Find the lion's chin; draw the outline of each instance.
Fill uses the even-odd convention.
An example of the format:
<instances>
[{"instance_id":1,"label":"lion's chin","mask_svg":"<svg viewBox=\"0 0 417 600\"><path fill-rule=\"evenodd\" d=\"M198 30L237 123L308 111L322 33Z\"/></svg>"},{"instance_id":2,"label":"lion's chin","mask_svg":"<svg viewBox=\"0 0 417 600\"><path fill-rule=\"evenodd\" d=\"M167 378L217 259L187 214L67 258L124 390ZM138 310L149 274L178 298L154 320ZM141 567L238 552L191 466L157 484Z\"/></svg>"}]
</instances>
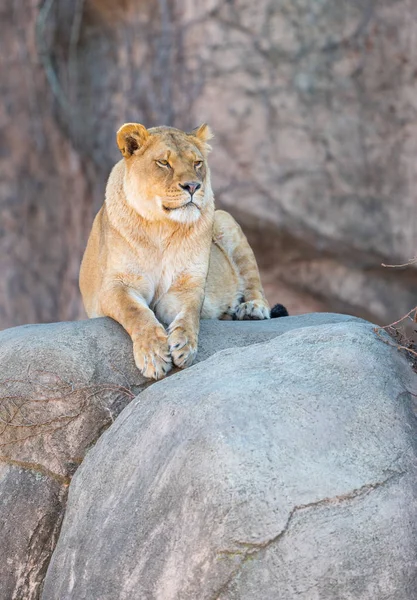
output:
<instances>
[{"instance_id":1,"label":"lion's chin","mask_svg":"<svg viewBox=\"0 0 417 600\"><path fill-rule=\"evenodd\" d=\"M174 209L170 209L166 211L166 216L172 221L186 224L195 222L199 219L201 215L201 211L199 207L191 201L189 203L180 207Z\"/></svg>"}]
</instances>

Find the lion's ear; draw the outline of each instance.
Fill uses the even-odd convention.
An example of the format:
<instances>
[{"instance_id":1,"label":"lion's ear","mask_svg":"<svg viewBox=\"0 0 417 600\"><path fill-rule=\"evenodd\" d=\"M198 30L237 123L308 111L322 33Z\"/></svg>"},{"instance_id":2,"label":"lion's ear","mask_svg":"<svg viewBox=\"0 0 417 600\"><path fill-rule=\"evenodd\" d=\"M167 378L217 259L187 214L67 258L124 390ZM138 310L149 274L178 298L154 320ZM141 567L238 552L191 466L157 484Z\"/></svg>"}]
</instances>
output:
<instances>
[{"instance_id":1,"label":"lion's ear","mask_svg":"<svg viewBox=\"0 0 417 600\"><path fill-rule=\"evenodd\" d=\"M209 126L205 123L203 123L203 124L196 128L192 130L192 134L196 137L201 141L205 143L214 137L214 135L211 130Z\"/></svg>"},{"instance_id":2,"label":"lion's ear","mask_svg":"<svg viewBox=\"0 0 417 600\"><path fill-rule=\"evenodd\" d=\"M126 123L117 131L117 144L119 149L125 158L131 157L133 153L144 145L149 136L149 133L143 125L136 123Z\"/></svg>"}]
</instances>

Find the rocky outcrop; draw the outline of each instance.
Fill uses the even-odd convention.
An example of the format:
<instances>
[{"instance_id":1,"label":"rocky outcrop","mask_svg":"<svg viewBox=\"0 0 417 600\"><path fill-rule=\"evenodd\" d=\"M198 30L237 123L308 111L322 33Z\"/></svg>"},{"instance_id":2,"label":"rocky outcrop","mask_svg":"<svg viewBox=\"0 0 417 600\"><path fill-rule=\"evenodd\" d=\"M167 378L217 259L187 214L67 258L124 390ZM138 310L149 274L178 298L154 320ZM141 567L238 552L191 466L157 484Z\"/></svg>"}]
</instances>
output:
<instances>
[{"instance_id":1,"label":"rocky outcrop","mask_svg":"<svg viewBox=\"0 0 417 600\"><path fill-rule=\"evenodd\" d=\"M415 600L417 541L417 461L415 441L417 433L415 396L417 380L405 358L392 346L389 338L380 338L370 324L361 321L320 323L315 316L261 323L206 323L202 343L210 338L212 325L227 339L234 328L268 330L270 339L253 337L248 347L224 349L193 367L154 384L131 403L91 449L73 479L63 526L45 581L42 600L125 600L133 598L168 600L251 600L296 599Z\"/></svg>"},{"instance_id":2,"label":"rocky outcrop","mask_svg":"<svg viewBox=\"0 0 417 600\"><path fill-rule=\"evenodd\" d=\"M86 452L133 398L150 384L140 374L134 365L130 338L119 325L110 319L97 319L84 322L26 326L0 332L0 530L0 563L4 566L0 580L0 597L9 600L33 600L39 597L39 590L58 535L71 477L83 459ZM355 320L339 315L317 314L301 318L278 319L268 322L203 322L198 359L202 361L220 349L264 342L292 329L304 326L307 318L310 325Z\"/></svg>"}]
</instances>

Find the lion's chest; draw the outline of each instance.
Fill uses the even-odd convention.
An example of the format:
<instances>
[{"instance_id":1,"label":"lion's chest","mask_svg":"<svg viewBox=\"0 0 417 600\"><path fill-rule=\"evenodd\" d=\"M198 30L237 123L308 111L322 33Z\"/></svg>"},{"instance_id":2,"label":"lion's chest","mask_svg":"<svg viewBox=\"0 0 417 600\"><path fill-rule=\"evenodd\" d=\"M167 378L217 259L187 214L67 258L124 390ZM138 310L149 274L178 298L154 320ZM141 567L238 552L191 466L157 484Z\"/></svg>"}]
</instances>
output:
<instances>
[{"instance_id":1,"label":"lion's chest","mask_svg":"<svg viewBox=\"0 0 417 600\"><path fill-rule=\"evenodd\" d=\"M187 261L186 257L180 252L173 255L161 253L157 267L152 275L154 292L151 306L153 306L168 292L179 276L186 270L190 260Z\"/></svg>"}]
</instances>

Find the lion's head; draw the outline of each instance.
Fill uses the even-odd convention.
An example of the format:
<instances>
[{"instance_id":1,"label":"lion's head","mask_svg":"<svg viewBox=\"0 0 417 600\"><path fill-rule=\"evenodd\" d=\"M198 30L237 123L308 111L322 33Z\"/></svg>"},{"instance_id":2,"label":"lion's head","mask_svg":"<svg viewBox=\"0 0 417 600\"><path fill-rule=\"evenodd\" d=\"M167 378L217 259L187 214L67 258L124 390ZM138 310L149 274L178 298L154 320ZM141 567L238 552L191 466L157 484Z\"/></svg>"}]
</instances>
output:
<instances>
[{"instance_id":1,"label":"lion's head","mask_svg":"<svg viewBox=\"0 0 417 600\"><path fill-rule=\"evenodd\" d=\"M207 157L210 148L207 142L213 136L206 123L189 133L170 127L159 127L147 129L141 124L129 123L123 125L117 133L117 144L125 159L124 189L128 203L136 212L146 219L152 221L169 220L182 223L191 223L197 221L208 206L213 201Z\"/></svg>"}]
</instances>

